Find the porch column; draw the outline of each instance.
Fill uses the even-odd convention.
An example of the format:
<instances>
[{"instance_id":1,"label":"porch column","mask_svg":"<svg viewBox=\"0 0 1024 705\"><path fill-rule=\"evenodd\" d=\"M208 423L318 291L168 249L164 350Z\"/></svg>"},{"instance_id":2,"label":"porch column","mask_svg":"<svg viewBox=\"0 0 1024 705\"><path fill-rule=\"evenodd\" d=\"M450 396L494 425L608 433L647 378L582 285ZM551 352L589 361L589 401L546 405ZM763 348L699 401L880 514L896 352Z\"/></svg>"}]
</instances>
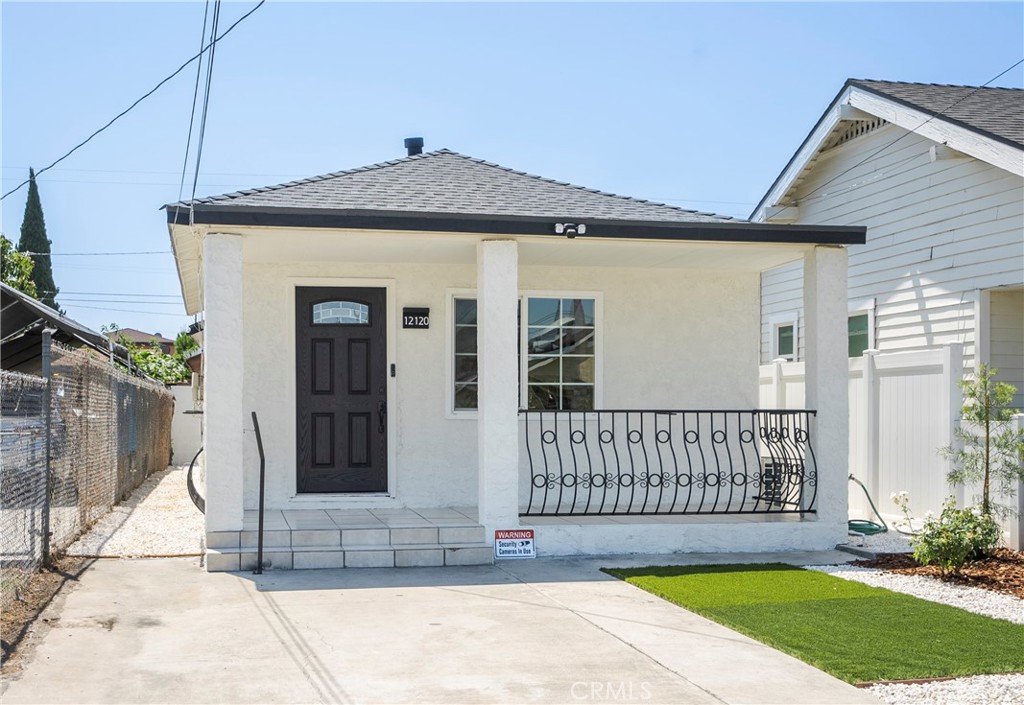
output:
<instances>
[{"instance_id":1,"label":"porch column","mask_svg":"<svg viewBox=\"0 0 1024 705\"><path fill-rule=\"evenodd\" d=\"M204 439L206 474L206 532L242 530L243 514L243 410L242 269L242 238L237 235L210 233L203 238L203 292L205 315L203 370L204 376Z\"/></svg>"},{"instance_id":2,"label":"porch column","mask_svg":"<svg viewBox=\"0 0 1024 705\"><path fill-rule=\"evenodd\" d=\"M816 458L817 472L817 500L818 520L825 525L828 544L835 544L846 535L848 516L848 450L849 444L847 251L842 247L818 246L804 255L804 294L806 361L806 406L818 410L811 439Z\"/></svg>"},{"instance_id":3,"label":"porch column","mask_svg":"<svg viewBox=\"0 0 1024 705\"><path fill-rule=\"evenodd\" d=\"M517 243L513 240L484 240L477 245L478 418L478 501L479 521L485 528L488 542L493 542L493 530L518 526L519 425L518 420L518 268Z\"/></svg>"}]
</instances>

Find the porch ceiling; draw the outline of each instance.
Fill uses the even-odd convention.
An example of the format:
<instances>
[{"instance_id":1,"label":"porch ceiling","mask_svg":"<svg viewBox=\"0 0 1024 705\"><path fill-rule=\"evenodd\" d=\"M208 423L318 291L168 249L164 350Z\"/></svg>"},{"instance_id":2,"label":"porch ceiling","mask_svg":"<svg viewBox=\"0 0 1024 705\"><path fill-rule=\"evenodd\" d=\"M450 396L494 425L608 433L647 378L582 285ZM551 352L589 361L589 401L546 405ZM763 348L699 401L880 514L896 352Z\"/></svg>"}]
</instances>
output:
<instances>
[{"instance_id":1,"label":"porch ceiling","mask_svg":"<svg viewBox=\"0 0 1024 705\"><path fill-rule=\"evenodd\" d=\"M519 242L519 261L521 266L664 268L757 272L800 259L810 245L766 243L718 243L685 241L592 239L585 238L521 237L513 237ZM421 233L366 231L348 231L340 238L338 232L311 230L288 235L287 259L294 261L335 261L383 263L462 264L475 265L479 240L501 238L457 233ZM281 233L252 231L245 233L245 257L247 262L280 262L282 258Z\"/></svg>"},{"instance_id":2,"label":"porch ceiling","mask_svg":"<svg viewBox=\"0 0 1024 705\"><path fill-rule=\"evenodd\" d=\"M442 264L476 265L477 242L486 239L501 239L505 236L470 233L361 230L289 229L286 233L277 228L197 226L194 230L182 226L171 225L186 306L190 313L201 311L201 237L207 231L236 233L243 236L244 259L249 263L314 262L336 261L341 262ZM518 241L520 266L649 268L733 272L759 272L800 259L813 244L593 238L583 236L572 239L547 236L506 236Z\"/></svg>"}]
</instances>

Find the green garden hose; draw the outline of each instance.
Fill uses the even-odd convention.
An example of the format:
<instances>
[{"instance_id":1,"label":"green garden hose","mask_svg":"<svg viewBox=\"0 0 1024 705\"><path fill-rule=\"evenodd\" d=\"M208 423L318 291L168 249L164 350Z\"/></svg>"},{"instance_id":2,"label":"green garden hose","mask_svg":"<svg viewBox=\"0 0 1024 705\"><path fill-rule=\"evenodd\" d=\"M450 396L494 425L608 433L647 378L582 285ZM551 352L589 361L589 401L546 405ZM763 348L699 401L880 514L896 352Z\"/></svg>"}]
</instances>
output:
<instances>
[{"instance_id":1,"label":"green garden hose","mask_svg":"<svg viewBox=\"0 0 1024 705\"><path fill-rule=\"evenodd\" d=\"M848 478L859 485L863 490L871 508L882 523L881 525L869 520L850 520L848 523L848 530L861 535L868 536L888 532L888 527L875 506L865 486L856 478L851 473Z\"/></svg>"}]
</instances>

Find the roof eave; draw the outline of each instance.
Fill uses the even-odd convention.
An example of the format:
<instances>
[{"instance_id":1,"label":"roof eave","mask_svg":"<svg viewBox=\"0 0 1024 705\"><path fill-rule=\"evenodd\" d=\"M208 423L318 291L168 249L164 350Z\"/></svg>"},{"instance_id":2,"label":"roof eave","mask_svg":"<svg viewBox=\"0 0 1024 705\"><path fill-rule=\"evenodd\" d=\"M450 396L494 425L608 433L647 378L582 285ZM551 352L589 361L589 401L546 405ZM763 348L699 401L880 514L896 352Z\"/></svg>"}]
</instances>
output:
<instances>
[{"instance_id":1,"label":"roof eave","mask_svg":"<svg viewBox=\"0 0 1024 705\"><path fill-rule=\"evenodd\" d=\"M987 150L985 144L978 145L982 149L975 149L963 144L949 144L958 150L1011 172L1024 176L1024 151L1019 144L927 109L865 85L857 79L848 79L750 214L751 221L760 218L764 208L770 205L788 191L820 150L822 145L841 118L840 106L848 105L886 120L897 126L930 139L944 140L926 128L930 122L948 126L965 135L976 135L980 141L995 147ZM869 94L880 100L927 117L926 121L918 119L911 124L864 102L864 94ZM862 92L859 100L856 94L857 90Z\"/></svg>"},{"instance_id":2,"label":"roof eave","mask_svg":"<svg viewBox=\"0 0 1024 705\"><path fill-rule=\"evenodd\" d=\"M554 232L554 222L572 222L586 224L586 233L578 238L602 238L795 244L847 245L864 243L866 229L859 226L830 226L754 223L738 220L704 222L589 219L576 216L550 217L448 213L418 213L391 211L273 208L233 206L197 205L192 214L194 224L252 227L355 229L399 231L477 233L482 234L565 237ZM178 214L178 225L187 223L188 214ZM174 226L174 214L168 209L169 223Z\"/></svg>"}]
</instances>

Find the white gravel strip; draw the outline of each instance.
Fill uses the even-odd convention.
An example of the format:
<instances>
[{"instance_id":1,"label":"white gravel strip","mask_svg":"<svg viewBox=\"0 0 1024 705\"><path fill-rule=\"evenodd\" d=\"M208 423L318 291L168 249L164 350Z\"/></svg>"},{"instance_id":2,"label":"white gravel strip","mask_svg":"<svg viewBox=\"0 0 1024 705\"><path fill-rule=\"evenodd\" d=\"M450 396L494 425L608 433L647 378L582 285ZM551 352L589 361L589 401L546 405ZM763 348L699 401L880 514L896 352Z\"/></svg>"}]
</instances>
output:
<instances>
[{"instance_id":1,"label":"white gravel strip","mask_svg":"<svg viewBox=\"0 0 1024 705\"><path fill-rule=\"evenodd\" d=\"M978 588L947 583L932 577L897 574L877 569L846 565L803 566L842 578L911 595L923 599L953 606L975 613L1024 625L1024 601L1016 597Z\"/></svg>"},{"instance_id":2,"label":"white gravel strip","mask_svg":"<svg viewBox=\"0 0 1024 705\"><path fill-rule=\"evenodd\" d=\"M876 569L845 565L804 567L847 579L912 595L919 598L954 606L972 612L1010 621L1019 624L1024 624L1024 600L1015 597L977 588L946 583L934 577L895 574ZM887 705L1024 705L1024 674L974 676L921 684L893 684L871 686L865 689ZM866 548L877 553L912 552L908 536L891 531L859 539L851 536L850 545Z\"/></svg>"},{"instance_id":3,"label":"white gravel strip","mask_svg":"<svg viewBox=\"0 0 1024 705\"><path fill-rule=\"evenodd\" d=\"M186 467L171 467L151 475L125 502L116 506L67 550L68 555L97 557L119 557L126 558L201 554L204 540L204 527L203 516L189 498L186 485Z\"/></svg>"},{"instance_id":4,"label":"white gravel strip","mask_svg":"<svg viewBox=\"0 0 1024 705\"><path fill-rule=\"evenodd\" d=\"M1024 705L1024 674L973 676L953 680L922 684L906 684L874 685L865 689L883 702L894 705Z\"/></svg>"}]
</instances>

